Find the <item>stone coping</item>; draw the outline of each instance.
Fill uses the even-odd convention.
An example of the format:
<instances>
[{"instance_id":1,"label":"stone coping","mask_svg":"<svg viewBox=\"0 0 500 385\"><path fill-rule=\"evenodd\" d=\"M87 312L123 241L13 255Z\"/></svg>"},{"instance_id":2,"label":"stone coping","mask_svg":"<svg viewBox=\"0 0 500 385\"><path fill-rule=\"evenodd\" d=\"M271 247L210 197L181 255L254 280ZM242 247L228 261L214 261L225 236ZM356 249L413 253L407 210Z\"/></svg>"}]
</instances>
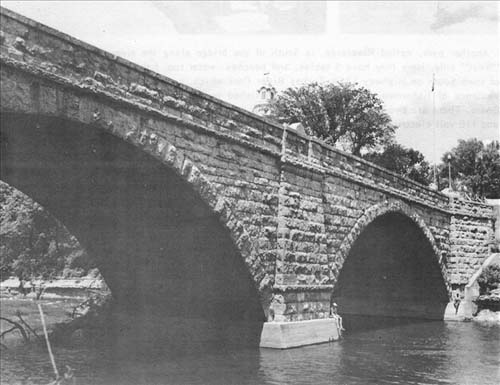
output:
<instances>
[{"instance_id":1,"label":"stone coping","mask_svg":"<svg viewBox=\"0 0 500 385\"><path fill-rule=\"evenodd\" d=\"M56 38L70 43L73 45L130 68L156 80L184 91L190 94L215 104L233 111L246 118L254 121L259 122L258 126L263 124L282 131L286 129L280 124L229 103L176 81L168 77L155 72L84 42L69 35L47 26L2 7L0 7L0 13L5 16L25 25L38 29ZM314 143L324 149L335 153L346 158L353 163L360 163L378 170L387 175L386 179L389 183L394 178L409 184L425 191L429 194L440 199L447 199L445 195L426 186L375 164L364 159L343 151L327 144L319 139L288 129L286 134L294 136L299 140Z\"/></svg>"}]
</instances>

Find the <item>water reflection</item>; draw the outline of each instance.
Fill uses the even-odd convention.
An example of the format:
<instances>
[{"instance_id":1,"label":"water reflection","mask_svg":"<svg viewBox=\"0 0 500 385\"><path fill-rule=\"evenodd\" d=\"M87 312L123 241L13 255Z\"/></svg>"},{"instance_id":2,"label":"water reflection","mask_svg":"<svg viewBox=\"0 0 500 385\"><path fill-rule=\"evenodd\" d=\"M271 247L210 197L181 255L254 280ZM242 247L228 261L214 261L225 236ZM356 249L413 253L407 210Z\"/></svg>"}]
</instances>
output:
<instances>
[{"instance_id":1,"label":"water reflection","mask_svg":"<svg viewBox=\"0 0 500 385\"><path fill-rule=\"evenodd\" d=\"M55 352L58 365L62 367L67 364L74 368L78 377L77 384L285 384L409 384L497 384L500 379L498 370L500 353L499 328L482 326L475 323L420 322L375 329L364 330L348 334L339 342L280 351L269 349L231 349L222 347L209 351L176 351L161 355L137 355L130 351L128 355L118 354L114 348L70 348L56 347ZM47 384L53 374L44 348L20 348L2 352L2 383Z\"/></svg>"}]
</instances>

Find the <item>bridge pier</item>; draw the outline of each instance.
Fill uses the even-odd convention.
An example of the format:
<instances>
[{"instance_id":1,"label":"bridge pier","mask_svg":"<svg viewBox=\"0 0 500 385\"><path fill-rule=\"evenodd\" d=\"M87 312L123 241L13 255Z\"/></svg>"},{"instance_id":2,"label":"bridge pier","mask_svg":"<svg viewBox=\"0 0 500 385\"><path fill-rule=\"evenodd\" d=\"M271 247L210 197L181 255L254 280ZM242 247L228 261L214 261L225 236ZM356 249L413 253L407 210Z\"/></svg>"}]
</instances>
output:
<instances>
[{"instance_id":1,"label":"bridge pier","mask_svg":"<svg viewBox=\"0 0 500 385\"><path fill-rule=\"evenodd\" d=\"M269 348L284 349L334 341L339 339L339 334L336 322L331 318L319 319L299 321L283 322L265 322L261 334L260 347Z\"/></svg>"}]
</instances>

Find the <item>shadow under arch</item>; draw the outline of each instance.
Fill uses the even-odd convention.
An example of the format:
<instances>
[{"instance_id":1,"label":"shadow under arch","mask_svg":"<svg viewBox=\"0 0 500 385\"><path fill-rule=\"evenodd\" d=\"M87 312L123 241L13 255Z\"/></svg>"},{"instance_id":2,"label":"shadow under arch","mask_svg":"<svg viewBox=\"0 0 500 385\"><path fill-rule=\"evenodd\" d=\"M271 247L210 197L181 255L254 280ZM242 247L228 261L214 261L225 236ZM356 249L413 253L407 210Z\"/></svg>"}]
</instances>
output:
<instances>
[{"instance_id":1,"label":"shadow under arch","mask_svg":"<svg viewBox=\"0 0 500 385\"><path fill-rule=\"evenodd\" d=\"M432 234L420 216L402 202L388 202L372 207L359 219L341 246L337 255L340 267L331 299L339 304L341 314L346 315L348 319L357 316L365 316L423 319L443 319L445 309L449 299L449 292L445 278L445 271L440 259L437 246Z\"/></svg>"},{"instance_id":2,"label":"shadow under arch","mask_svg":"<svg viewBox=\"0 0 500 385\"><path fill-rule=\"evenodd\" d=\"M120 314L139 316L135 321L142 323L130 331L121 323L114 328L118 339L134 334L134 341L155 347L193 343L200 345L212 343L258 345L264 314L258 291L245 260L250 257L251 249L244 230L231 220L232 213L226 201L220 197L194 164L169 143L153 134L137 133L121 138L99 127L58 118L10 113L1 113L1 178L39 203L64 224L94 258L115 299Z\"/></svg>"}]
</instances>

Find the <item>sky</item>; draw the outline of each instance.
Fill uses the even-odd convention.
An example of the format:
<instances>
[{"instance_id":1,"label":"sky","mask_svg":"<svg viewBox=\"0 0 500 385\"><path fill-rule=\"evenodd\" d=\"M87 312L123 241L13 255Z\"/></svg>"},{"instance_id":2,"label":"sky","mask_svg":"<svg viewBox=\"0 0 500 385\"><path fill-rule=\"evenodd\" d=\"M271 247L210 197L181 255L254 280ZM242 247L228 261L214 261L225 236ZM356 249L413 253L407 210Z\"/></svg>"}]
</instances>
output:
<instances>
[{"instance_id":1,"label":"sky","mask_svg":"<svg viewBox=\"0 0 500 385\"><path fill-rule=\"evenodd\" d=\"M401 144L422 151L430 162L455 145L458 140L474 137L484 140L499 140L500 45L499 2L323 2L228 1L224 2L94 1L2 1L2 6L150 69L250 111L257 100L257 90L263 81L263 73L270 72L269 78L277 91L311 82L347 82L358 83L378 94L398 129L395 137ZM435 76L435 92L431 92L433 72Z\"/></svg>"}]
</instances>

